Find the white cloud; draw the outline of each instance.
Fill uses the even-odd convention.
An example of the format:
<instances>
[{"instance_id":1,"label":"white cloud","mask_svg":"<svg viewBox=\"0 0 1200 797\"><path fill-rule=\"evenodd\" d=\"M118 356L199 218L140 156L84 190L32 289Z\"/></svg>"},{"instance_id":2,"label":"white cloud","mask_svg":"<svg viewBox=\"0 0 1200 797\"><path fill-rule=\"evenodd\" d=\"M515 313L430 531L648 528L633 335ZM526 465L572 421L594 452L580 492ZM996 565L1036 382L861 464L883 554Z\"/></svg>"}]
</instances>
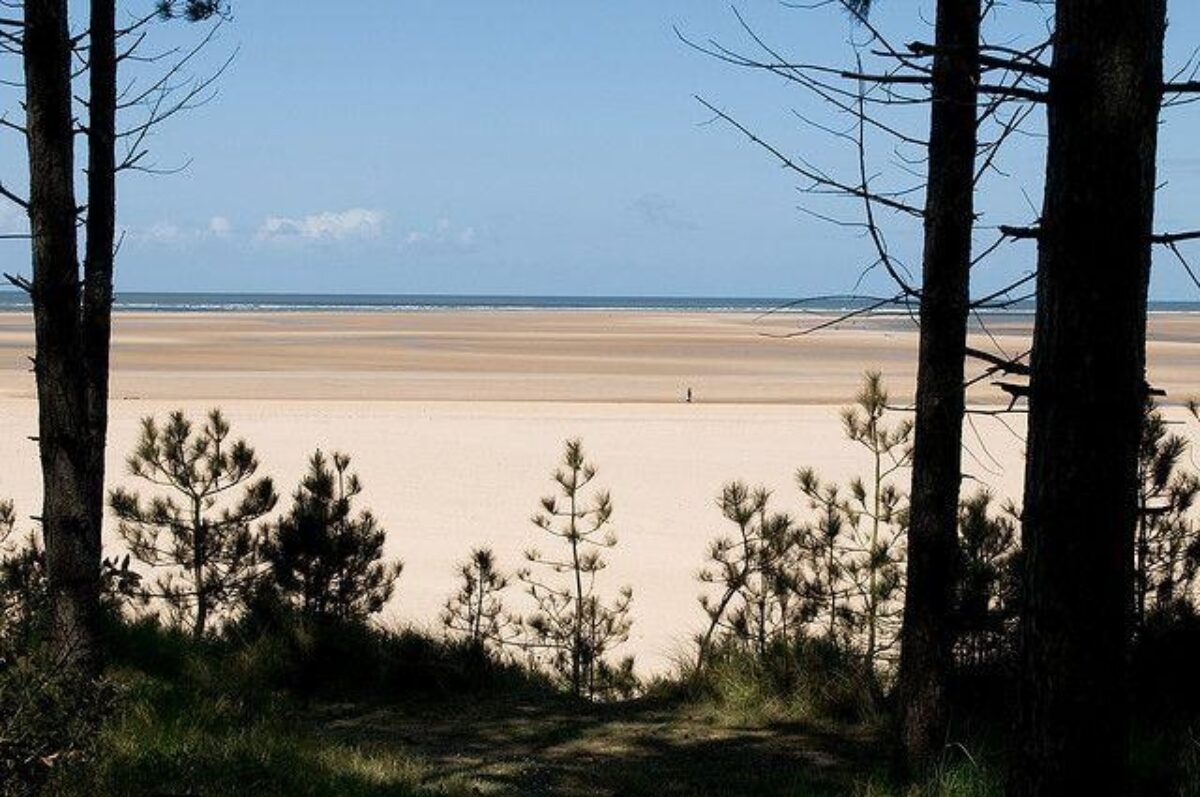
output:
<instances>
[{"instance_id":1,"label":"white cloud","mask_svg":"<svg viewBox=\"0 0 1200 797\"><path fill-rule=\"evenodd\" d=\"M186 229L169 222L158 222L146 228L127 230L127 237L132 241L140 243L148 243L169 246L177 246L197 241L201 236L201 231L194 229Z\"/></svg>"},{"instance_id":2,"label":"white cloud","mask_svg":"<svg viewBox=\"0 0 1200 797\"><path fill-rule=\"evenodd\" d=\"M452 250L462 251L474 248L480 238L475 227L457 228L448 218L439 218L430 229L412 229L402 237L399 247L401 251L412 250L416 251L433 252Z\"/></svg>"},{"instance_id":3,"label":"white cloud","mask_svg":"<svg viewBox=\"0 0 1200 797\"><path fill-rule=\"evenodd\" d=\"M383 234L385 217L381 211L361 208L354 208L344 211L319 213L298 218L268 217L253 235L253 240L270 243L340 241L376 238ZM127 240L135 244L181 247L209 242L235 242L247 238L226 215L214 215L201 225L180 224L172 221L160 221L148 226L126 228L125 235Z\"/></svg>"},{"instance_id":4,"label":"white cloud","mask_svg":"<svg viewBox=\"0 0 1200 797\"><path fill-rule=\"evenodd\" d=\"M223 216L215 216L210 219L208 226L208 232L215 237L220 238L227 238L233 233L233 226L230 220Z\"/></svg>"},{"instance_id":5,"label":"white cloud","mask_svg":"<svg viewBox=\"0 0 1200 797\"><path fill-rule=\"evenodd\" d=\"M131 244L182 247L198 245L208 241L232 239L235 232L232 220L225 216L212 216L206 224L182 224L171 221L158 221L148 227L125 227L124 232L125 240Z\"/></svg>"},{"instance_id":6,"label":"white cloud","mask_svg":"<svg viewBox=\"0 0 1200 797\"><path fill-rule=\"evenodd\" d=\"M232 222L224 216L213 216L205 226L183 225L168 221L160 221L146 227L131 227L124 230L125 239L131 243L173 247L185 247L216 239L225 240L230 238L234 231Z\"/></svg>"},{"instance_id":7,"label":"white cloud","mask_svg":"<svg viewBox=\"0 0 1200 797\"><path fill-rule=\"evenodd\" d=\"M259 228L255 238L261 241L278 242L301 241L338 241L379 238L383 231L385 216L381 211L363 208L354 208L342 211L329 211L300 218L278 217L268 217Z\"/></svg>"}]
</instances>

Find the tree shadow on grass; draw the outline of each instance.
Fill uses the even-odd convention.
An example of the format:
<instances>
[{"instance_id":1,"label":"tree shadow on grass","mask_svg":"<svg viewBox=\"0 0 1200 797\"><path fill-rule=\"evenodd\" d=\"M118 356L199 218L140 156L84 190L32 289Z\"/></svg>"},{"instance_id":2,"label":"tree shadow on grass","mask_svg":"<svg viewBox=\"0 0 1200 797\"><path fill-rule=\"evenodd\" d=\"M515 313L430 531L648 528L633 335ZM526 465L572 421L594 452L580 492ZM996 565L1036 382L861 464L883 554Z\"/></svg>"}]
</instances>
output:
<instances>
[{"instance_id":1,"label":"tree shadow on grass","mask_svg":"<svg viewBox=\"0 0 1200 797\"><path fill-rule=\"evenodd\" d=\"M764 795L844 795L856 780L880 769L875 740L864 732L835 732L796 722L749 728L725 727L670 706L636 703L612 706L593 706L565 701L464 700L434 705L416 705L363 711L352 706L327 707L310 716L318 735L340 744L420 760L426 774L421 784L435 792L457 793L460 788L483 794L559 795Z\"/></svg>"}]
</instances>

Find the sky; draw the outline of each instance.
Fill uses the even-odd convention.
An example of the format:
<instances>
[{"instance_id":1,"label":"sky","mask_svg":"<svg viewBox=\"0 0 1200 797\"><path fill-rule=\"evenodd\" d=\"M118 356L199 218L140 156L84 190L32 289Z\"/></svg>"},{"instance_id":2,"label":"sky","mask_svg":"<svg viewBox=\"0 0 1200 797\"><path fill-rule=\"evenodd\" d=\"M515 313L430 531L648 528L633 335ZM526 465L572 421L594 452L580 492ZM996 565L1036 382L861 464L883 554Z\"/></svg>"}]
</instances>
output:
<instances>
[{"instance_id":1,"label":"sky","mask_svg":"<svg viewBox=\"0 0 1200 797\"><path fill-rule=\"evenodd\" d=\"M291 2L233 0L233 14L189 71L203 77L233 54L212 101L171 119L152 136L150 162L175 174L124 174L119 190L118 290L589 295L768 296L891 292L886 276L869 270L874 248L859 229L827 220L858 220L862 206L803 192L803 181L700 105L698 94L789 154L853 178L854 151L815 124L845 127L845 120L804 90L769 74L741 69L696 52L675 34L755 51L733 10L790 59L849 67L867 42L864 32L836 9L798 9L770 0L728 3L703 0L611 0L602 3L543 0L351 0L343 3ZM993 240L995 225L1033 222L1041 194L1042 117L1007 146L997 173L981 184L979 248ZM1163 230L1200 227L1200 105L1170 110L1164 117L1158 226ZM931 38L929 3L882 0L873 20L895 43ZM1172 0L1167 68L1181 66L1200 41L1200 3ZM1032 269L1035 251L1028 243L1006 246L976 274L977 292L991 290ZM989 30L996 43L1033 43L1043 31L1042 12L1019 3L1004 8ZM870 140L871 172L878 186L911 187L913 164L884 140ZM920 261L920 229L908 218L884 218L890 252L913 268ZM1152 297L1200 300L1200 293L1173 261L1157 259ZM0 132L0 181L20 190L27 170L18 136ZM173 22L155 27L146 41L151 50L190 45L204 30ZM3 270L27 270L28 250L20 242L0 242ZM927 110L893 109L898 123L919 135ZM0 232L23 229L19 209L0 204ZM0 91L0 113L19 118L18 94L10 87ZM126 76L145 86L157 64L132 64ZM0 61L0 79L17 77L20 63ZM151 3L120 2L126 18Z\"/></svg>"}]
</instances>

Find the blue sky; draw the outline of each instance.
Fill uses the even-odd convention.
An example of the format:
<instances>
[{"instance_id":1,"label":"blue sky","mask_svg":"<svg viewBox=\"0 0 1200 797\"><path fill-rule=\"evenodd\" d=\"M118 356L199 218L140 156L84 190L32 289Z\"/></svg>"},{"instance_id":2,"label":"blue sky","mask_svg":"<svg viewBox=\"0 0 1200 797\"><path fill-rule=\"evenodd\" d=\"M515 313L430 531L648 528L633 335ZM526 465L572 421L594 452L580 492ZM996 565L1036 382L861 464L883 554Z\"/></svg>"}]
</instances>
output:
<instances>
[{"instance_id":1,"label":"blue sky","mask_svg":"<svg viewBox=\"0 0 1200 797\"><path fill-rule=\"evenodd\" d=\"M196 70L200 73L238 49L216 100L163 126L152 142L154 158L164 168L191 160L184 173L166 176L127 175L120 187L120 224L126 235L118 264L120 289L323 292L740 295L795 296L853 291L873 250L856 230L829 225L797 207L854 218L858 207L810 198L796 190L800 182L727 126L714 123L692 95L701 94L788 152L840 171L852 166L851 152L795 115L837 122L814 98L770 75L742 71L696 53L676 39L673 25L699 40L711 37L743 50L752 48L726 2L614 0L610 2L353 0L345 3L275 3L235 0L234 15ZM735 4L760 33L796 60L851 65L856 32L841 12L792 9L768 0ZM1192 142L1200 135L1200 106L1171 111L1165 120L1161 163L1160 228L1200 227L1200 155ZM1028 223L1040 194L1041 140L1033 135L1014 141L1003 163L1011 178L989 180L982 189L983 224ZM875 21L897 42L929 38L929 4L884 0ZM1179 65L1200 41L1200 8L1186 0L1173 0L1168 64ZM976 279L982 292L1030 269L1035 252L1026 244L1005 249ZM1034 41L1040 13L1013 4L993 26L995 41ZM1200 298L1177 266L1160 258L1152 293L1158 298ZM888 219L889 245L906 263L919 263L919 232L908 220ZM0 178L13 187L24 183L20 141L9 136L0 147ZM876 142L873 167L883 185L910 182L882 142ZM177 25L154 32L163 47L193 39L198 32ZM3 244L2 256L8 270L27 257L20 244ZM877 293L889 289L885 278L870 273L857 289ZM0 227L17 230L22 222L13 208L3 208ZM0 100L10 116L17 111L11 89ZM924 111L901 120L919 132ZM18 65L9 58L0 69L9 78Z\"/></svg>"}]
</instances>

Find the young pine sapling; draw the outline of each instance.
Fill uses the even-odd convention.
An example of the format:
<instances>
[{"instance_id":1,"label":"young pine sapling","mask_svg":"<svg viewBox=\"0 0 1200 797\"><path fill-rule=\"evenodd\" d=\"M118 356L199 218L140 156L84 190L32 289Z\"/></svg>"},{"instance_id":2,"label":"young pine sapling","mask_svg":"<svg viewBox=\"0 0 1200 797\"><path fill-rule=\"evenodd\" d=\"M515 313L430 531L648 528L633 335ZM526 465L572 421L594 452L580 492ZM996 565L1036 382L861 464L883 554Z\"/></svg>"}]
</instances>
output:
<instances>
[{"instance_id":1,"label":"young pine sapling","mask_svg":"<svg viewBox=\"0 0 1200 797\"><path fill-rule=\"evenodd\" d=\"M564 546L561 554L547 555L533 548L525 553L530 565L517 573L534 602L534 610L525 622L529 635L528 648L546 654L550 667L559 674L574 695L594 699L607 693L632 691L634 683L631 656L614 668L604 657L611 648L627 640L631 626L629 614L633 590L624 586L611 604L603 602L596 588L596 576L607 566L601 552L618 544L609 526L614 505L607 491L594 492L589 499L585 494L596 475L596 468L586 460L580 439L567 441L562 465L552 476L562 495L542 498L542 511L532 516L532 523ZM567 576L563 582L540 575Z\"/></svg>"},{"instance_id":2,"label":"young pine sapling","mask_svg":"<svg viewBox=\"0 0 1200 797\"><path fill-rule=\"evenodd\" d=\"M150 566L168 571L157 580L152 596L164 600L177 622L189 620L194 637L203 638L214 616L245 600L260 570L252 524L273 510L277 499L271 478L254 478L259 466L254 450L243 440L230 441L230 427L218 409L212 410L198 429L179 411L171 413L164 427L150 417L143 421L140 439L127 463L130 474L167 492L144 501L138 494L119 487L110 492L110 507L119 521L118 530L134 558Z\"/></svg>"},{"instance_id":3,"label":"young pine sapling","mask_svg":"<svg viewBox=\"0 0 1200 797\"><path fill-rule=\"evenodd\" d=\"M1200 481L1195 474L1184 470L1183 461L1189 447L1188 440L1182 435L1169 433L1167 420L1151 400L1146 405L1138 458L1137 522L1134 547L1134 632L1141 633L1151 610L1166 612L1176 609L1179 602L1187 600L1200 566L1200 534L1188 515L1200 490Z\"/></svg>"},{"instance_id":4,"label":"young pine sapling","mask_svg":"<svg viewBox=\"0 0 1200 797\"><path fill-rule=\"evenodd\" d=\"M335 452L330 461L319 449L310 458L308 471L294 494L290 511L266 531L261 551L269 567L271 584L283 600L312 618L358 621L380 611L392 595L395 583L404 566L399 562L383 562L383 551L386 533L369 509L355 513L353 501L363 490L358 476L349 472L350 456Z\"/></svg>"},{"instance_id":5,"label":"young pine sapling","mask_svg":"<svg viewBox=\"0 0 1200 797\"><path fill-rule=\"evenodd\" d=\"M1009 507L997 515L992 512L992 495L984 489L960 503L958 526L958 541L953 613L954 650L958 663L979 666L995 660L1006 652L1013 639L1018 608L1017 561L1019 554L1015 508Z\"/></svg>"},{"instance_id":6,"label":"young pine sapling","mask_svg":"<svg viewBox=\"0 0 1200 797\"><path fill-rule=\"evenodd\" d=\"M803 591L811 605L822 635L837 649L844 650L849 646L848 629L853 625L853 612L849 604L851 590L846 580L847 547L851 524L848 519L853 511L842 497L838 484L823 484L812 468L801 468L796 475L796 483L815 515L815 519L803 527L802 541L806 566L803 575Z\"/></svg>"},{"instance_id":7,"label":"young pine sapling","mask_svg":"<svg viewBox=\"0 0 1200 797\"><path fill-rule=\"evenodd\" d=\"M773 643L791 640L809 619L808 604L801 599L800 533L788 515L768 512L770 493L764 488L751 490L743 482L732 482L723 487L718 503L724 517L737 527L737 535L717 537L710 545L707 565L698 576L702 583L720 585L720 595L715 600L709 595L701 596L700 602L710 621L699 641L698 668L703 667L716 642L724 638L744 646L762 660Z\"/></svg>"},{"instance_id":8,"label":"young pine sapling","mask_svg":"<svg viewBox=\"0 0 1200 797\"><path fill-rule=\"evenodd\" d=\"M441 616L442 622L447 631L463 637L473 649L481 653L500 648L515 640L515 630L520 623L519 619L506 612L502 594L508 585L508 578L497 568L494 552L489 548L472 549L469 559L459 566L460 586L457 592L447 600Z\"/></svg>"},{"instance_id":9,"label":"young pine sapling","mask_svg":"<svg viewBox=\"0 0 1200 797\"><path fill-rule=\"evenodd\" d=\"M848 516L852 530L851 557L844 571L854 586L856 623L863 641L863 660L872 669L884 663L896 641L902 608L904 552L904 535L907 521L903 495L890 480L910 463L912 422L906 420L892 427L883 423L888 407L888 395L879 372L867 372L855 404L843 410L842 419L846 437L869 451L871 466L869 481L853 478L850 487L852 502Z\"/></svg>"}]
</instances>

